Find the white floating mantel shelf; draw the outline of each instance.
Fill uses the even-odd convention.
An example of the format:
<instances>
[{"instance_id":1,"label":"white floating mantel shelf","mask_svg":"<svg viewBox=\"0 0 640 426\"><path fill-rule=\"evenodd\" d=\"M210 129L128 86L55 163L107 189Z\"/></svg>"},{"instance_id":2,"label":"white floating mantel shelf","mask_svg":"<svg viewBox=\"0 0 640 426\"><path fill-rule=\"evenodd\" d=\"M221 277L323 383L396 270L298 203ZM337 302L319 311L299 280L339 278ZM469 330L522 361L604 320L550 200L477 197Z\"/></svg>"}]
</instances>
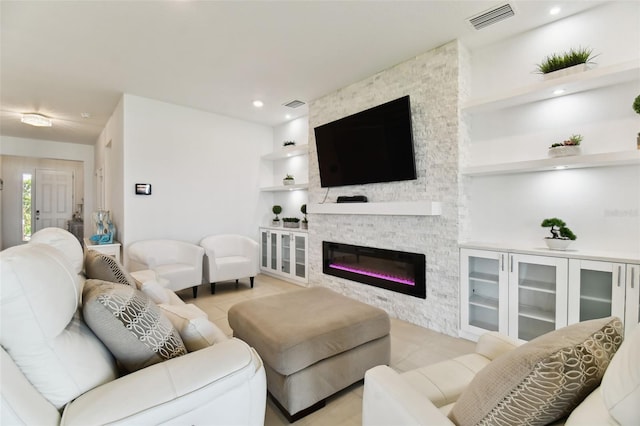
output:
<instances>
[{"instance_id":1,"label":"white floating mantel shelf","mask_svg":"<svg viewBox=\"0 0 640 426\"><path fill-rule=\"evenodd\" d=\"M354 215L386 215L419 216L437 216L442 214L442 203L433 201L408 201L404 202L377 202L355 203L334 203L312 204L308 205L308 213L315 214L331 214Z\"/></svg>"}]
</instances>

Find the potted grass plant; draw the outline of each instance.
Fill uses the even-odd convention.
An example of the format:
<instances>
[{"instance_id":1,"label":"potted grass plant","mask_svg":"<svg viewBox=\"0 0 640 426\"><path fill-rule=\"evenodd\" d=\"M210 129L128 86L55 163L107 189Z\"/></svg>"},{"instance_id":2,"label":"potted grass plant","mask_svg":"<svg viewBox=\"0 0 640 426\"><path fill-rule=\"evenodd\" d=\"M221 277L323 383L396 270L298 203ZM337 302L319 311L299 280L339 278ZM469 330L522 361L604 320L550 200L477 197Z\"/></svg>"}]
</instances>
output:
<instances>
[{"instance_id":1,"label":"potted grass plant","mask_svg":"<svg viewBox=\"0 0 640 426\"><path fill-rule=\"evenodd\" d=\"M555 250L566 250L571 242L577 239L576 235L567 227L565 222L558 218L547 218L542 221L541 226L546 228L550 228L551 237L545 237L545 242L550 249Z\"/></svg>"},{"instance_id":2,"label":"potted grass plant","mask_svg":"<svg viewBox=\"0 0 640 426\"><path fill-rule=\"evenodd\" d=\"M295 217L284 217L283 219L282 217L283 225L286 228L299 228L299 225L300 219Z\"/></svg>"},{"instance_id":3,"label":"potted grass plant","mask_svg":"<svg viewBox=\"0 0 640 426\"><path fill-rule=\"evenodd\" d=\"M640 114L640 95L638 95L635 99L633 104L633 108L636 113L639 114ZM640 151L640 131L637 135L637 147Z\"/></svg>"},{"instance_id":4,"label":"potted grass plant","mask_svg":"<svg viewBox=\"0 0 640 426\"><path fill-rule=\"evenodd\" d=\"M597 55L593 55L593 49L580 47L578 48L572 48L568 51L559 54L555 53L546 57L540 64L537 64L537 72L543 75L543 79L548 79L555 78L573 73L587 70L588 64L593 64L593 60Z\"/></svg>"},{"instance_id":5,"label":"potted grass plant","mask_svg":"<svg viewBox=\"0 0 640 426\"><path fill-rule=\"evenodd\" d=\"M293 185L295 184L295 180L293 176L294 175L288 174L283 178L283 185Z\"/></svg>"}]
</instances>

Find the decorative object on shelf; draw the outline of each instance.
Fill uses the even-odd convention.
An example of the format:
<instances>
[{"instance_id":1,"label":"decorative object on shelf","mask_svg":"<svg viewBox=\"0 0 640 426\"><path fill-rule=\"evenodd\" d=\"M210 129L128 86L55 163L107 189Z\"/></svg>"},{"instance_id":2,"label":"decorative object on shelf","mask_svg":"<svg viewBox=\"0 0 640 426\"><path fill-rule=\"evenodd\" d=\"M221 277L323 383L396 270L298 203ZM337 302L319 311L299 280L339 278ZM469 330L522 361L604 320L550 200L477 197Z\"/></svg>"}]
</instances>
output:
<instances>
[{"instance_id":1,"label":"decorative object on shelf","mask_svg":"<svg viewBox=\"0 0 640 426\"><path fill-rule=\"evenodd\" d=\"M638 95L635 99L633 104L633 108L636 113L639 114L640 114L640 95ZM640 131L637 136L637 147L640 151Z\"/></svg>"},{"instance_id":2,"label":"decorative object on shelf","mask_svg":"<svg viewBox=\"0 0 640 426\"><path fill-rule=\"evenodd\" d=\"M280 220L278 216L282 211L282 207L279 205L275 205L272 207L272 211L275 216L275 217L272 221L272 226L276 227L279 226L280 226Z\"/></svg>"},{"instance_id":3,"label":"decorative object on shelf","mask_svg":"<svg viewBox=\"0 0 640 426\"><path fill-rule=\"evenodd\" d=\"M300 220L299 218L291 217L284 217L283 219L282 217L283 226L286 228L299 228L300 224Z\"/></svg>"},{"instance_id":4,"label":"decorative object on shelf","mask_svg":"<svg viewBox=\"0 0 640 426\"><path fill-rule=\"evenodd\" d=\"M550 146L548 152L549 156L554 157L559 157L576 155L580 155L580 144L583 139L581 135L577 134L573 134L569 139L564 141L560 143L555 143Z\"/></svg>"},{"instance_id":5,"label":"decorative object on shelf","mask_svg":"<svg viewBox=\"0 0 640 426\"><path fill-rule=\"evenodd\" d=\"M566 250L569 245L572 241L577 239L576 235L568 228L566 227L566 223L562 220L558 218L550 218L542 220L541 227L549 228L552 235L552 237L545 237L545 241L549 249L556 250Z\"/></svg>"},{"instance_id":6,"label":"decorative object on shelf","mask_svg":"<svg viewBox=\"0 0 640 426\"><path fill-rule=\"evenodd\" d=\"M112 244L115 237L115 227L110 219L110 215L109 211L103 210L99 210L95 212L94 211L93 216L95 228L95 234L89 238L93 243L98 244Z\"/></svg>"},{"instance_id":7,"label":"decorative object on shelf","mask_svg":"<svg viewBox=\"0 0 640 426\"><path fill-rule=\"evenodd\" d=\"M593 55L593 49L580 47L576 49L572 48L567 52L560 54L555 53L545 58L541 63L537 65L537 72L543 75L543 79L548 79L555 78L574 73L588 70L588 64L593 64L592 60L599 55Z\"/></svg>"},{"instance_id":8,"label":"decorative object on shelf","mask_svg":"<svg viewBox=\"0 0 640 426\"><path fill-rule=\"evenodd\" d=\"M291 141L284 141L283 143L283 147L294 146L296 144L295 141L289 140Z\"/></svg>"},{"instance_id":9,"label":"decorative object on shelf","mask_svg":"<svg viewBox=\"0 0 640 426\"><path fill-rule=\"evenodd\" d=\"M303 204L300 209L301 212L303 213L304 217L301 222L301 228L304 229L308 229L308 220L306 215L307 213L307 205L305 204Z\"/></svg>"},{"instance_id":10,"label":"decorative object on shelf","mask_svg":"<svg viewBox=\"0 0 640 426\"><path fill-rule=\"evenodd\" d=\"M293 176L293 175L288 174L284 177L283 181L283 185L293 185L295 184L295 180Z\"/></svg>"}]
</instances>

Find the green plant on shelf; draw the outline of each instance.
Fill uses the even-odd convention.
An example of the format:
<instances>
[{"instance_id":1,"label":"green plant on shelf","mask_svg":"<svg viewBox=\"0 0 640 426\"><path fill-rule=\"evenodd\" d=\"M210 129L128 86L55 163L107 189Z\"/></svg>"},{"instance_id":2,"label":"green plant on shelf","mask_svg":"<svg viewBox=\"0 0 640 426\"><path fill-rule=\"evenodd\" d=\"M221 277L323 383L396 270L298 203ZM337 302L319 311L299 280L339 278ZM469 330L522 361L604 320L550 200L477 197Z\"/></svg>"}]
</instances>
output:
<instances>
[{"instance_id":1,"label":"green plant on shelf","mask_svg":"<svg viewBox=\"0 0 640 426\"><path fill-rule=\"evenodd\" d=\"M300 221L300 219L295 217L283 217L282 220L283 222L290 223L299 223Z\"/></svg>"},{"instance_id":2,"label":"green plant on shelf","mask_svg":"<svg viewBox=\"0 0 640 426\"><path fill-rule=\"evenodd\" d=\"M547 237L545 238L568 240L572 240L572 241L577 239L576 235L567 227L564 221L558 218L547 218L542 221L541 226L546 228L550 228L550 232L553 237Z\"/></svg>"},{"instance_id":3,"label":"green plant on shelf","mask_svg":"<svg viewBox=\"0 0 640 426\"><path fill-rule=\"evenodd\" d=\"M577 65L588 63L593 63L592 60L599 55L593 55L593 49L580 47L575 49L573 48L566 52L559 54L555 53L546 57L540 64L537 64L537 72L541 74L546 74Z\"/></svg>"},{"instance_id":4,"label":"green plant on shelf","mask_svg":"<svg viewBox=\"0 0 640 426\"><path fill-rule=\"evenodd\" d=\"M283 144L284 147L293 146L296 144L295 141L290 140L288 141L284 141Z\"/></svg>"},{"instance_id":5,"label":"green plant on shelf","mask_svg":"<svg viewBox=\"0 0 640 426\"><path fill-rule=\"evenodd\" d=\"M278 217L279 214L282 213L282 207L279 205L274 205L272 208L272 213L275 214L275 219L274 217L273 221L276 222L280 220Z\"/></svg>"},{"instance_id":6,"label":"green plant on shelf","mask_svg":"<svg viewBox=\"0 0 640 426\"><path fill-rule=\"evenodd\" d=\"M568 139L564 141L559 143L555 143L550 146L550 148L553 148L563 146L579 146L583 138L582 136L578 134L574 134Z\"/></svg>"},{"instance_id":7,"label":"green plant on shelf","mask_svg":"<svg viewBox=\"0 0 640 426\"><path fill-rule=\"evenodd\" d=\"M303 204L300 209L301 212L303 213L304 217L302 221L302 223L308 223L308 220L306 215L307 213L307 205L305 204Z\"/></svg>"}]
</instances>

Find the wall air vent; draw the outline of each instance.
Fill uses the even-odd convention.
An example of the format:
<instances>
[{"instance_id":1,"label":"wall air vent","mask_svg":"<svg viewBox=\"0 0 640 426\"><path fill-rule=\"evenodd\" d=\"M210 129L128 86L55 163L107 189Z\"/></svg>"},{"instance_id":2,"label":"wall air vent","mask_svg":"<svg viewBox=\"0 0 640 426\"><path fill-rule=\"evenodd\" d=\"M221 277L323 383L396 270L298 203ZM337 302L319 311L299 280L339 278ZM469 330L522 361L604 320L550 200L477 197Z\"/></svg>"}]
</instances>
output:
<instances>
[{"instance_id":1,"label":"wall air vent","mask_svg":"<svg viewBox=\"0 0 640 426\"><path fill-rule=\"evenodd\" d=\"M293 100L289 102L282 105L292 108L296 108L301 106L305 104L305 103L299 100Z\"/></svg>"},{"instance_id":2,"label":"wall air vent","mask_svg":"<svg viewBox=\"0 0 640 426\"><path fill-rule=\"evenodd\" d=\"M468 19L473 26L477 30L479 30L493 24L508 18L516 14L510 4L506 4L490 10Z\"/></svg>"}]
</instances>

